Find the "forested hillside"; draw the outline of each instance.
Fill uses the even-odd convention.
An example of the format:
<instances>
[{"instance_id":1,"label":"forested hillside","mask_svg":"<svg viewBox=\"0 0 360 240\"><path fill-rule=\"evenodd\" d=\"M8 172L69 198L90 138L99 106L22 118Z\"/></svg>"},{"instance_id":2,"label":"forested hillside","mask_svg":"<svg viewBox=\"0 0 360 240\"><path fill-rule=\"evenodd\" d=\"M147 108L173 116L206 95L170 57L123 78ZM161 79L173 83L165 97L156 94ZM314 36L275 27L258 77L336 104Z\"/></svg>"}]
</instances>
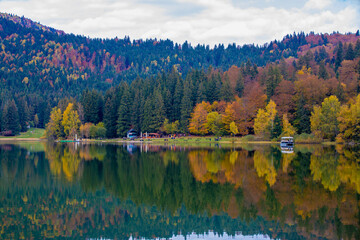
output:
<instances>
[{"instance_id":1,"label":"forested hillside","mask_svg":"<svg viewBox=\"0 0 360 240\"><path fill-rule=\"evenodd\" d=\"M254 126L259 109L265 109L271 99L276 104L276 111L273 118L264 118L265 131L259 133L266 137L273 136L274 130L267 127L268 121L283 126L284 115L298 133L311 133L310 117L315 105L320 105L328 96L335 95L340 104L351 103L360 91L359 84L360 60L360 42L359 31L355 34L312 34L296 33L285 36L283 40L259 46L251 45L238 46L234 44L226 46L219 44L213 48L203 45L192 46L188 43L178 44L168 40L149 39L145 40L115 39L95 39L69 34L35 23L28 19L6 14L0 14L0 72L1 110L2 118L0 130L10 135L25 130L28 125L44 128L49 121L51 109L55 106L50 123L60 128L54 137L68 137L72 132L80 132L80 125L92 124L106 132L106 137L122 137L131 126L141 132L189 132L202 135L209 134L228 134L235 133L241 135L256 133ZM76 113L78 120L70 127L62 118L69 103L73 103L66 116ZM237 130L231 131L230 125L233 121ZM339 123L334 123L337 130L335 135L339 133Z\"/></svg>"}]
</instances>

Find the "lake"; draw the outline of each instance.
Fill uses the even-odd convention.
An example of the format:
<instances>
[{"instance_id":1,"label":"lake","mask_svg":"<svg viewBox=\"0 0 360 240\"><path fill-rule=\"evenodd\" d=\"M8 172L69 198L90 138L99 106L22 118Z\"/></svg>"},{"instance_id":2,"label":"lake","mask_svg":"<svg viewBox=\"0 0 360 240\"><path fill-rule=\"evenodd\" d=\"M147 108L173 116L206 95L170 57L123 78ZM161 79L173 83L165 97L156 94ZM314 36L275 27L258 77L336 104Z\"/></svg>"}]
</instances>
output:
<instances>
[{"instance_id":1,"label":"lake","mask_svg":"<svg viewBox=\"0 0 360 240\"><path fill-rule=\"evenodd\" d=\"M32 142L0 143L0 239L33 239L56 238L79 239L198 239L360 239L360 148L352 148L344 146L296 145L293 151L281 150L278 145L249 145L224 147L217 144L210 146L175 146L96 144Z\"/></svg>"}]
</instances>

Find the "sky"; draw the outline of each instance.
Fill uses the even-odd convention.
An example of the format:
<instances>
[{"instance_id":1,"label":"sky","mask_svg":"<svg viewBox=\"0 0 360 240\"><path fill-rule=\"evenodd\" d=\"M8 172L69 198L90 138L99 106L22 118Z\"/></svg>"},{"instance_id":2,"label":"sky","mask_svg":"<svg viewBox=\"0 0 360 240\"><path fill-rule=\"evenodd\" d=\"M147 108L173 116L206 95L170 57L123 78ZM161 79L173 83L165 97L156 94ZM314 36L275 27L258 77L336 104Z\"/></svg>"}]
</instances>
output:
<instances>
[{"instance_id":1,"label":"sky","mask_svg":"<svg viewBox=\"0 0 360 240\"><path fill-rule=\"evenodd\" d=\"M285 35L300 32L331 33L335 31L341 33L356 32L360 27L360 0L251 0L247 1L241 0L0 0L0 12L10 13L29 18L44 25L60 30L93 38L122 38L127 35L132 39L169 39L180 44L188 40L192 45L203 44L213 46L220 43L227 45L234 43L238 45L251 44L257 44L261 45L276 39L281 40Z\"/></svg>"}]
</instances>

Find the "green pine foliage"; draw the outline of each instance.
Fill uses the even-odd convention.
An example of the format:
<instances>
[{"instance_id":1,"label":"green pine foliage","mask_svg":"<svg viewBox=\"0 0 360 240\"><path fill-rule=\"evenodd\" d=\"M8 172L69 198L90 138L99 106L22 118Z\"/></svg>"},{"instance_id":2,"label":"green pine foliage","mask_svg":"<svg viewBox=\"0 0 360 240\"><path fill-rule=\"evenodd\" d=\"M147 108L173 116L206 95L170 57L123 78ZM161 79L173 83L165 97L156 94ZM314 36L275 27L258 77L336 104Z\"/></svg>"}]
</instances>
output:
<instances>
[{"instance_id":1,"label":"green pine foliage","mask_svg":"<svg viewBox=\"0 0 360 240\"><path fill-rule=\"evenodd\" d=\"M129 115L130 102L129 89L127 84L123 84L123 90L120 105L118 111L117 129L117 133L119 137L123 137L126 136L127 131L130 130L130 113Z\"/></svg>"},{"instance_id":2,"label":"green pine foliage","mask_svg":"<svg viewBox=\"0 0 360 240\"><path fill-rule=\"evenodd\" d=\"M276 139L281 135L282 131L281 120L278 114L277 113L274 119L274 126L271 131L271 139Z\"/></svg>"},{"instance_id":3,"label":"green pine foliage","mask_svg":"<svg viewBox=\"0 0 360 240\"><path fill-rule=\"evenodd\" d=\"M20 132L21 128L21 126L19 120L18 108L17 107L14 100L9 100L11 101L6 102L3 110L2 117L2 127L3 131L9 131L11 132L10 135L16 135Z\"/></svg>"},{"instance_id":4,"label":"green pine foliage","mask_svg":"<svg viewBox=\"0 0 360 240\"><path fill-rule=\"evenodd\" d=\"M115 96L109 96L106 101L104 108L104 125L106 129L106 137L109 138L113 138L117 137L117 124L118 114L116 100Z\"/></svg>"}]
</instances>

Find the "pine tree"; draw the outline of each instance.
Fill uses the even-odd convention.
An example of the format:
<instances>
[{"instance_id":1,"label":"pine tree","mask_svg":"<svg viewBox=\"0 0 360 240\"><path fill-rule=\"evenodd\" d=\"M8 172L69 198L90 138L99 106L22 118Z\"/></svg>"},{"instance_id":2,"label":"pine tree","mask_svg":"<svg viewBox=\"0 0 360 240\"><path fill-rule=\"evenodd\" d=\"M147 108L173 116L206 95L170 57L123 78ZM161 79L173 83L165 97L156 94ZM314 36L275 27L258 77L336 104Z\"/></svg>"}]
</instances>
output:
<instances>
[{"instance_id":1,"label":"pine tree","mask_svg":"<svg viewBox=\"0 0 360 240\"><path fill-rule=\"evenodd\" d=\"M319 67L319 78L321 78L325 80L326 80L330 77L329 76L326 70L324 61L321 61Z\"/></svg>"},{"instance_id":2,"label":"pine tree","mask_svg":"<svg viewBox=\"0 0 360 240\"><path fill-rule=\"evenodd\" d=\"M152 127L153 111L152 105L151 96L148 96L148 97L145 102L144 107L144 112L142 124L142 128L141 128L143 132L152 132Z\"/></svg>"},{"instance_id":3,"label":"pine tree","mask_svg":"<svg viewBox=\"0 0 360 240\"><path fill-rule=\"evenodd\" d=\"M272 67L272 65L269 69L268 74L268 76L266 80L266 94L268 97L269 100L275 93L275 90L278 85L282 80L282 77L280 71L278 67Z\"/></svg>"},{"instance_id":4,"label":"pine tree","mask_svg":"<svg viewBox=\"0 0 360 240\"><path fill-rule=\"evenodd\" d=\"M193 105L191 99L191 92L190 87L188 87L190 83L189 82L185 82L184 85L184 95L181 102L181 111L180 128L183 132L187 132L190 118L191 118L191 113L193 109Z\"/></svg>"},{"instance_id":5,"label":"pine tree","mask_svg":"<svg viewBox=\"0 0 360 240\"><path fill-rule=\"evenodd\" d=\"M208 82L206 88L206 98L208 102L212 103L215 101L219 100L219 96L221 87L221 79L219 74L212 74L209 81Z\"/></svg>"},{"instance_id":6,"label":"pine tree","mask_svg":"<svg viewBox=\"0 0 360 240\"><path fill-rule=\"evenodd\" d=\"M34 124L35 128L37 128L39 123L39 119L37 114L35 114L34 117Z\"/></svg>"},{"instance_id":7,"label":"pine tree","mask_svg":"<svg viewBox=\"0 0 360 240\"><path fill-rule=\"evenodd\" d=\"M198 87L197 96L196 104L197 103L201 103L202 101L206 101L206 90L205 86L203 82L201 82Z\"/></svg>"},{"instance_id":8,"label":"pine tree","mask_svg":"<svg viewBox=\"0 0 360 240\"><path fill-rule=\"evenodd\" d=\"M347 49L347 51L345 55L345 60L354 60L355 56L355 51L354 53L353 45L350 43Z\"/></svg>"},{"instance_id":9,"label":"pine tree","mask_svg":"<svg viewBox=\"0 0 360 240\"><path fill-rule=\"evenodd\" d=\"M3 117L2 116L3 112L1 108L1 99L0 101L0 134L3 130Z\"/></svg>"},{"instance_id":10,"label":"pine tree","mask_svg":"<svg viewBox=\"0 0 360 240\"><path fill-rule=\"evenodd\" d=\"M103 102L102 95L96 90L91 90L93 91L86 90L85 92L84 90L81 100L81 104L83 105L84 111L84 121L86 122L90 122L96 124L101 121L102 121L103 117Z\"/></svg>"},{"instance_id":11,"label":"pine tree","mask_svg":"<svg viewBox=\"0 0 360 240\"><path fill-rule=\"evenodd\" d=\"M309 133L311 132L310 127L310 118L311 112L309 111L307 107L306 100L302 94L301 94L298 99L296 104L296 108L294 124L295 127L298 131L298 133Z\"/></svg>"},{"instance_id":12,"label":"pine tree","mask_svg":"<svg viewBox=\"0 0 360 240\"><path fill-rule=\"evenodd\" d=\"M281 124L281 120L277 113L274 119L274 126L271 131L271 139L275 139L279 137L281 135L282 131Z\"/></svg>"},{"instance_id":13,"label":"pine tree","mask_svg":"<svg viewBox=\"0 0 360 240\"><path fill-rule=\"evenodd\" d=\"M29 110L28 105L24 98L25 97L21 97L18 101L17 105L18 109L19 117L19 122L21 127L20 131L22 132L26 132L27 130L28 123L29 119Z\"/></svg>"},{"instance_id":14,"label":"pine tree","mask_svg":"<svg viewBox=\"0 0 360 240\"><path fill-rule=\"evenodd\" d=\"M139 131L144 128L143 127L144 108L145 102L144 98L139 89L136 89L134 94L134 98L132 100L131 110L130 114L131 118L131 124L136 131Z\"/></svg>"},{"instance_id":15,"label":"pine tree","mask_svg":"<svg viewBox=\"0 0 360 240\"><path fill-rule=\"evenodd\" d=\"M165 118L165 112L163 100L162 96L159 90L157 89L156 89L153 94L148 97L145 103L144 108L144 116L142 130L146 132L156 132L159 130L163 123Z\"/></svg>"},{"instance_id":16,"label":"pine tree","mask_svg":"<svg viewBox=\"0 0 360 240\"><path fill-rule=\"evenodd\" d=\"M130 110L129 112L130 104L130 95L128 85L126 84L123 89L123 93L118 111L117 130L117 135L118 133L119 137L123 137L126 135L127 131L129 131L131 126L130 123Z\"/></svg>"},{"instance_id":17,"label":"pine tree","mask_svg":"<svg viewBox=\"0 0 360 240\"><path fill-rule=\"evenodd\" d=\"M244 78L241 72L242 71L240 71L238 79L237 78L236 83L235 90L238 96L241 97L243 96L244 88Z\"/></svg>"},{"instance_id":18,"label":"pine tree","mask_svg":"<svg viewBox=\"0 0 360 240\"><path fill-rule=\"evenodd\" d=\"M359 57L360 55L360 40L357 40L354 51L355 55L355 57Z\"/></svg>"},{"instance_id":19,"label":"pine tree","mask_svg":"<svg viewBox=\"0 0 360 240\"><path fill-rule=\"evenodd\" d=\"M231 90L229 79L227 74L226 73L225 78L220 91L220 100L224 100L225 102L229 102L234 100L234 98L233 94Z\"/></svg>"},{"instance_id":20,"label":"pine tree","mask_svg":"<svg viewBox=\"0 0 360 240\"><path fill-rule=\"evenodd\" d=\"M21 128L19 121L19 118L18 109L16 105L14 100L13 100L6 102L6 103L4 107L2 117L3 115L3 119L2 125L3 131L11 131L12 135L14 135L18 134Z\"/></svg>"},{"instance_id":21,"label":"pine tree","mask_svg":"<svg viewBox=\"0 0 360 240\"><path fill-rule=\"evenodd\" d=\"M335 71L336 73L338 69L341 65L342 60L343 62L343 46L342 42L339 42L338 48L335 61Z\"/></svg>"},{"instance_id":22,"label":"pine tree","mask_svg":"<svg viewBox=\"0 0 360 240\"><path fill-rule=\"evenodd\" d=\"M155 116L155 121L154 131L158 131L160 128L165 118L165 111L163 99L161 94L159 90L156 90L154 94L153 105Z\"/></svg>"},{"instance_id":23,"label":"pine tree","mask_svg":"<svg viewBox=\"0 0 360 240\"><path fill-rule=\"evenodd\" d=\"M117 135L117 126L118 114L116 100L115 96L113 95L108 97L105 104L104 111L104 125L106 129L106 137L109 138L115 138Z\"/></svg>"},{"instance_id":24,"label":"pine tree","mask_svg":"<svg viewBox=\"0 0 360 240\"><path fill-rule=\"evenodd\" d=\"M170 118L170 122L172 122L181 118L181 101L183 97L183 91L184 91L183 87L183 83L180 77L179 77L176 84L175 91L173 96L172 113L172 118Z\"/></svg>"}]
</instances>

